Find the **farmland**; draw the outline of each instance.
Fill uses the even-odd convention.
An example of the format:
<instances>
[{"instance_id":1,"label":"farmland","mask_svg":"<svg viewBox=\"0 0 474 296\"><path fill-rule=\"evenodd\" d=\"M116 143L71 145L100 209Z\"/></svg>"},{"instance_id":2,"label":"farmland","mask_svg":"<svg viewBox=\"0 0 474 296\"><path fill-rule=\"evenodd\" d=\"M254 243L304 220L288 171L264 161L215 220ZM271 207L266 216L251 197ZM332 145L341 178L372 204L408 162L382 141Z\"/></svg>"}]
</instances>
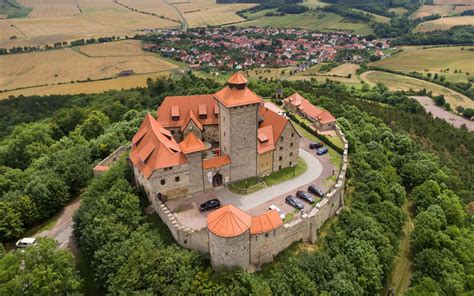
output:
<instances>
[{"instance_id":1,"label":"farmland","mask_svg":"<svg viewBox=\"0 0 474 296\"><path fill-rule=\"evenodd\" d=\"M420 72L425 74L429 73L443 75L449 80L455 82L467 82L469 76L474 75L474 63L471 62L474 60L474 51L468 50L474 47L463 47L458 46L454 47L441 47L424 49L421 47L404 47L404 51L385 59L369 64L371 65L399 71L408 72L415 71ZM450 71L440 72L447 69ZM454 73L455 70L461 73Z\"/></svg>"},{"instance_id":2,"label":"farmland","mask_svg":"<svg viewBox=\"0 0 474 296\"><path fill-rule=\"evenodd\" d=\"M474 25L474 16L458 16L454 17L447 17L434 20L421 23L417 26L416 31L421 32L427 32L437 30L447 30L454 26L465 25Z\"/></svg>"},{"instance_id":3,"label":"farmland","mask_svg":"<svg viewBox=\"0 0 474 296\"><path fill-rule=\"evenodd\" d=\"M360 81L356 74L356 72L360 65L350 63L346 63L338 66L334 68L328 72L320 72L319 70L322 64L318 64L302 72L296 74L289 77L288 80L292 81L295 80L309 80L313 78L319 81L324 81L327 79L340 82L344 84L351 85L355 85L360 84Z\"/></svg>"},{"instance_id":4,"label":"farmland","mask_svg":"<svg viewBox=\"0 0 474 296\"><path fill-rule=\"evenodd\" d=\"M139 41L121 41L105 44L97 44L76 48L69 48L51 51L3 56L0 57L0 63L2 70L0 74L0 90L6 90L64 83L111 78L115 78L123 70L133 70L136 74L154 73L176 69L177 66L150 53L141 52Z\"/></svg>"},{"instance_id":5,"label":"farmland","mask_svg":"<svg viewBox=\"0 0 474 296\"><path fill-rule=\"evenodd\" d=\"M412 14L410 16L411 19L421 18L435 14L439 14L441 16L446 16L448 15L452 12L454 7L451 5L422 5L421 7Z\"/></svg>"},{"instance_id":6,"label":"farmland","mask_svg":"<svg viewBox=\"0 0 474 296\"><path fill-rule=\"evenodd\" d=\"M467 97L454 91L436 84L405 76L393 74L385 72L375 71L368 71L360 75L361 79L370 84L370 85L374 85L380 82L386 85L391 91L400 90L404 90L406 91L410 89L417 90L425 89L433 92L434 95L444 95L446 102L450 104L451 108L454 109L459 106L466 108L474 108L474 102Z\"/></svg>"},{"instance_id":7,"label":"farmland","mask_svg":"<svg viewBox=\"0 0 474 296\"><path fill-rule=\"evenodd\" d=\"M314 30L326 32L335 31L347 31L356 34L369 34L374 32L371 29L368 24L360 23L346 22L343 17L332 13L317 14L309 13L304 14L267 17L263 17L239 24L241 26L274 27L293 27L310 30Z\"/></svg>"}]
</instances>

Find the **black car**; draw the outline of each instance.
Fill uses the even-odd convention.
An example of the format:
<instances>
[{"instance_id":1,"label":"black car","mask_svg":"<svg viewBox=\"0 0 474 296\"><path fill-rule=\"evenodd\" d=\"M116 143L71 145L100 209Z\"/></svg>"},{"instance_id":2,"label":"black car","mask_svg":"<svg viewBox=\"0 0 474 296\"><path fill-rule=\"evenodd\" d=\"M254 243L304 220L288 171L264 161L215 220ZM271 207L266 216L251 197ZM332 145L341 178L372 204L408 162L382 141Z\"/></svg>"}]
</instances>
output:
<instances>
[{"instance_id":1,"label":"black car","mask_svg":"<svg viewBox=\"0 0 474 296\"><path fill-rule=\"evenodd\" d=\"M308 188L308 192L309 192L318 196L323 197L324 195L323 191L318 187L314 185L310 185Z\"/></svg>"},{"instance_id":2,"label":"black car","mask_svg":"<svg viewBox=\"0 0 474 296\"><path fill-rule=\"evenodd\" d=\"M321 143L310 143L309 146L310 149L318 149L323 147L323 144Z\"/></svg>"},{"instance_id":3,"label":"black car","mask_svg":"<svg viewBox=\"0 0 474 296\"><path fill-rule=\"evenodd\" d=\"M203 212L218 208L220 207L220 201L217 199L211 199L200 205L200 210Z\"/></svg>"},{"instance_id":4,"label":"black car","mask_svg":"<svg viewBox=\"0 0 474 296\"><path fill-rule=\"evenodd\" d=\"M299 190L298 192L297 190L296 196L301 199L302 199L307 202L309 203L313 203L314 201L314 199L306 192Z\"/></svg>"},{"instance_id":5,"label":"black car","mask_svg":"<svg viewBox=\"0 0 474 296\"><path fill-rule=\"evenodd\" d=\"M290 195L288 196L287 196L285 200L287 204L288 204L296 208L301 210L304 209L304 203L294 197L295 196Z\"/></svg>"}]
</instances>

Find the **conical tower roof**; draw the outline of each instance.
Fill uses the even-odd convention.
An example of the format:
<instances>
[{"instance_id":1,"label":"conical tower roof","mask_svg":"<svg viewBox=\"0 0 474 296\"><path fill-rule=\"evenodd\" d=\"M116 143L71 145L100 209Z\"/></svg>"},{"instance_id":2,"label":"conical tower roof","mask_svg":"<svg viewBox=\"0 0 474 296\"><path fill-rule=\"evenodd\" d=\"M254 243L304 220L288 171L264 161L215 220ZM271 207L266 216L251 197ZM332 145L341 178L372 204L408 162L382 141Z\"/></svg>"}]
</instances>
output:
<instances>
[{"instance_id":1,"label":"conical tower roof","mask_svg":"<svg viewBox=\"0 0 474 296\"><path fill-rule=\"evenodd\" d=\"M207 218L207 224L209 231L218 236L223 237L236 237L242 234L247 231L250 227L252 221L252 217L250 215L234 206L229 204L209 214Z\"/></svg>"},{"instance_id":2,"label":"conical tower roof","mask_svg":"<svg viewBox=\"0 0 474 296\"><path fill-rule=\"evenodd\" d=\"M237 72L230 77L227 82L229 83L227 84L239 85L243 84L247 84L248 82L248 81L243 74L239 71L240 72Z\"/></svg>"},{"instance_id":3,"label":"conical tower roof","mask_svg":"<svg viewBox=\"0 0 474 296\"><path fill-rule=\"evenodd\" d=\"M182 142L179 143L179 147L180 147L182 152L186 154L206 150L207 148L205 144L192 132L189 132Z\"/></svg>"}]
</instances>

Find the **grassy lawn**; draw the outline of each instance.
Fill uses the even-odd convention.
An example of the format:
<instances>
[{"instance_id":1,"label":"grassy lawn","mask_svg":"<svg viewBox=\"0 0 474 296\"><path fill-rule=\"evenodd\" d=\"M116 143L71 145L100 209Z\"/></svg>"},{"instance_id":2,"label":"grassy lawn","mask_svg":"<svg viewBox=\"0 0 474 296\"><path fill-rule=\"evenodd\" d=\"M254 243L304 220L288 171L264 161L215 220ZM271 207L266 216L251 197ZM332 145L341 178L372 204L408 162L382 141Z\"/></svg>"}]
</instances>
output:
<instances>
[{"instance_id":1,"label":"grassy lawn","mask_svg":"<svg viewBox=\"0 0 474 296\"><path fill-rule=\"evenodd\" d=\"M304 173L307 169L307 165L305 161L301 157L295 167L288 167L273 173L265 177L261 178L253 177L235 182L231 183L228 187L232 192L240 194L249 194L264 188L267 186L272 186L292 179Z\"/></svg>"},{"instance_id":2,"label":"grassy lawn","mask_svg":"<svg viewBox=\"0 0 474 296\"><path fill-rule=\"evenodd\" d=\"M387 295L387 290L390 288L395 288L397 295L403 295L406 290L410 285L412 274L412 263L410 259L410 238L414 228L413 219L413 214L411 210L412 206L410 202L406 201L402 208L406 215L407 219L404 226L402 230L402 235L397 256L394 258L392 269L388 277L388 279L384 289L385 293L381 295Z\"/></svg>"}]
</instances>

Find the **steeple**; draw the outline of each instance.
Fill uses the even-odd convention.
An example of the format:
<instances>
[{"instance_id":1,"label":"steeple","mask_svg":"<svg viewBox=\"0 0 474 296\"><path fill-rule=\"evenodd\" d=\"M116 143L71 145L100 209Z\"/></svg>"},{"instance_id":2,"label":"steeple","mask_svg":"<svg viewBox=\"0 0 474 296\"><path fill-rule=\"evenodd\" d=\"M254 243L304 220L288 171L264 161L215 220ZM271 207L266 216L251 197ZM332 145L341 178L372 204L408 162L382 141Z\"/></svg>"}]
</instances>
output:
<instances>
[{"instance_id":1,"label":"steeple","mask_svg":"<svg viewBox=\"0 0 474 296\"><path fill-rule=\"evenodd\" d=\"M243 74L242 75L240 71L238 72L237 72L230 77L227 82L229 87L232 88L243 89L246 85L248 82L248 81Z\"/></svg>"}]
</instances>

